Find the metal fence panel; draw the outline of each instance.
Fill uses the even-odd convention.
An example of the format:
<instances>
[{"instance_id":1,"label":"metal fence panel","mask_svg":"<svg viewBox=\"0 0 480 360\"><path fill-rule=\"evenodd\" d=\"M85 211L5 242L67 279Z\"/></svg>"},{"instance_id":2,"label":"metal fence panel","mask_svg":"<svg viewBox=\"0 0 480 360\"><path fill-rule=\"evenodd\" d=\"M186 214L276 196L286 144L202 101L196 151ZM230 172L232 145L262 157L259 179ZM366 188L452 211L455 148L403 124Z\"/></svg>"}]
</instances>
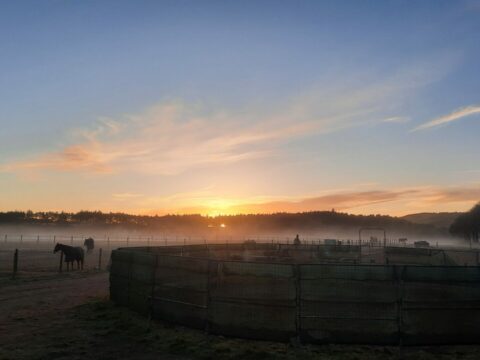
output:
<instances>
[{"instance_id":1,"label":"metal fence panel","mask_svg":"<svg viewBox=\"0 0 480 360\"><path fill-rule=\"evenodd\" d=\"M112 300L144 313L151 312L153 317L193 327L204 328L214 333L250 338L285 340L297 335L306 342L319 342L389 344L477 343L480 330L480 267L443 266L312 264L293 264L223 261L213 258L189 258L150 250L145 253L124 249L112 254L111 283ZM437 256L443 252L420 249L420 254ZM180 251L196 253L183 246ZM249 255L253 246L248 246Z\"/></svg>"},{"instance_id":2,"label":"metal fence panel","mask_svg":"<svg viewBox=\"0 0 480 360\"><path fill-rule=\"evenodd\" d=\"M293 265L228 262L215 262L211 264L210 280L209 323L213 332L228 334L249 338L263 338L283 340L287 339L296 333L296 289Z\"/></svg>"}]
</instances>

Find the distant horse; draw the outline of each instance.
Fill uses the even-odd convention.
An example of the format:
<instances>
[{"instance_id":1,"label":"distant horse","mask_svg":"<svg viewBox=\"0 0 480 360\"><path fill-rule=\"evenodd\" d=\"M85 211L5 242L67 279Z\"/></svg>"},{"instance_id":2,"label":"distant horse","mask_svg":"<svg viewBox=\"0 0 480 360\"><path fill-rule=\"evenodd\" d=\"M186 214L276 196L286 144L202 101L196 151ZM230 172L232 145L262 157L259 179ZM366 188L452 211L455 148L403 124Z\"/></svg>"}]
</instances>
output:
<instances>
[{"instance_id":1,"label":"distant horse","mask_svg":"<svg viewBox=\"0 0 480 360\"><path fill-rule=\"evenodd\" d=\"M74 247L57 243L54 249L54 253L59 252L57 251L62 251L64 255L64 260L67 265L67 272L69 268L70 263L73 271L73 264L75 260L77 263L77 269L83 269L84 257L84 250L80 247Z\"/></svg>"},{"instance_id":2,"label":"distant horse","mask_svg":"<svg viewBox=\"0 0 480 360\"><path fill-rule=\"evenodd\" d=\"M94 239L92 238L86 238L84 242L84 247L88 248L87 249L87 254L92 252L92 251L94 248Z\"/></svg>"}]
</instances>

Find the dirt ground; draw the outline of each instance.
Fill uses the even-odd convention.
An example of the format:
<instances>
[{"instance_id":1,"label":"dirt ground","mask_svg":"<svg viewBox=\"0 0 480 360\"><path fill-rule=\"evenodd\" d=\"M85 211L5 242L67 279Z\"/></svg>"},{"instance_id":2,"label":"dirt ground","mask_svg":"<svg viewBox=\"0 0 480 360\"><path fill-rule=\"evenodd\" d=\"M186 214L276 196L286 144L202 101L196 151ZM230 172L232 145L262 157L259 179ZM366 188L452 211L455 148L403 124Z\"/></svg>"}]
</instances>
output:
<instances>
[{"instance_id":1,"label":"dirt ground","mask_svg":"<svg viewBox=\"0 0 480 360\"><path fill-rule=\"evenodd\" d=\"M128 310L114 305L108 301L108 273L91 272L66 273L38 279L25 277L18 280L0 282L0 360L40 359L132 359L136 360L167 359L327 359L331 360L396 359L420 360L437 359L480 359L480 347L438 347L406 348L401 352L394 347L350 346L327 345L321 346L302 346L290 344L232 339L208 335L203 332L151 321Z\"/></svg>"}]
</instances>

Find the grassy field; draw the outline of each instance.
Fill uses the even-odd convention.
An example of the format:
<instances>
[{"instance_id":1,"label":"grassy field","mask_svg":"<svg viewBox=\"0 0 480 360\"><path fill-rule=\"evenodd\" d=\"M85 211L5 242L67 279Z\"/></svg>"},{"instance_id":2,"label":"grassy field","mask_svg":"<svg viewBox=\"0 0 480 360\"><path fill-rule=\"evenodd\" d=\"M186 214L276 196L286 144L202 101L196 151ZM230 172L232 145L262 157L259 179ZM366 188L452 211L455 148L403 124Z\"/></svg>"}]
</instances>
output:
<instances>
[{"instance_id":1,"label":"grassy field","mask_svg":"<svg viewBox=\"0 0 480 360\"><path fill-rule=\"evenodd\" d=\"M218 336L210 336L202 332L157 322L152 322L126 309L115 306L106 299L98 299L76 307L66 312L64 317L53 322L47 330L28 340L28 346L19 341L18 346L13 345L7 346L0 353L1 359L157 359L310 359L352 360L357 359L472 359L480 359L480 348L472 347L405 348L402 353L394 347L348 346L329 345L319 346L298 346L289 344L231 339Z\"/></svg>"}]
</instances>

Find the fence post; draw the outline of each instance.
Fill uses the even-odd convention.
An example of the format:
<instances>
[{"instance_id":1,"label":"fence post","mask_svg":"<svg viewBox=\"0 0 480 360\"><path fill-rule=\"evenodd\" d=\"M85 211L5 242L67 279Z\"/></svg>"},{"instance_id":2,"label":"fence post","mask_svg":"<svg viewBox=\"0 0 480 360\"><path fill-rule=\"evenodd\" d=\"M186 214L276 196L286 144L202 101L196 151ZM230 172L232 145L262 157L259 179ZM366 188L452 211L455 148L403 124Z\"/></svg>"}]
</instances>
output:
<instances>
[{"instance_id":1,"label":"fence post","mask_svg":"<svg viewBox=\"0 0 480 360\"><path fill-rule=\"evenodd\" d=\"M300 345L301 341L301 300L301 268L299 264L294 264L296 265L292 265L295 276L295 287L296 295L295 293L296 311L295 325L296 327L296 340Z\"/></svg>"},{"instance_id":2,"label":"fence post","mask_svg":"<svg viewBox=\"0 0 480 360\"><path fill-rule=\"evenodd\" d=\"M53 244L56 244L56 235L54 235L53 240Z\"/></svg>"},{"instance_id":3,"label":"fence post","mask_svg":"<svg viewBox=\"0 0 480 360\"><path fill-rule=\"evenodd\" d=\"M6 244L7 242L7 234L5 234L4 241Z\"/></svg>"},{"instance_id":4,"label":"fence post","mask_svg":"<svg viewBox=\"0 0 480 360\"><path fill-rule=\"evenodd\" d=\"M41 236L37 235L37 247L39 245L40 237Z\"/></svg>"},{"instance_id":5,"label":"fence post","mask_svg":"<svg viewBox=\"0 0 480 360\"><path fill-rule=\"evenodd\" d=\"M21 235L20 240L20 244L24 243L23 242L23 235Z\"/></svg>"},{"instance_id":6,"label":"fence post","mask_svg":"<svg viewBox=\"0 0 480 360\"><path fill-rule=\"evenodd\" d=\"M63 251L61 251L60 256L59 271L60 274L62 272L63 262L63 255L64 257Z\"/></svg>"},{"instance_id":7,"label":"fence post","mask_svg":"<svg viewBox=\"0 0 480 360\"><path fill-rule=\"evenodd\" d=\"M102 248L100 248L99 251L98 269L99 270L101 270L102 262Z\"/></svg>"},{"instance_id":8,"label":"fence post","mask_svg":"<svg viewBox=\"0 0 480 360\"><path fill-rule=\"evenodd\" d=\"M70 241L71 245L73 245L73 236L71 236L71 240Z\"/></svg>"},{"instance_id":9,"label":"fence post","mask_svg":"<svg viewBox=\"0 0 480 360\"><path fill-rule=\"evenodd\" d=\"M207 272L207 276L206 299L206 314L205 331L210 334L211 328L212 319L211 298L211 291L214 284L212 284L213 279L212 278L212 273L213 271L218 272L219 262L210 260L208 260Z\"/></svg>"},{"instance_id":10,"label":"fence post","mask_svg":"<svg viewBox=\"0 0 480 360\"><path fill-rule=\"evenodd\" d=\"M12 279L16 279L15 278L17 274L18 266L18 249L15 249L13 263L13 270Z\"/></svg>"},{"instance_id":11,"label":"fence post","mask_svg":"<svg viewBox=\"0 0 480 360\"><path fill-rule=\"evenodd\" d=\"M404 287L404 273L407 266L394 266L395 274L397 282L397 320L398 338L398 342L400 353L402 352L403 340L403 309Z\"/></svg>"},{"instance_id":12,"label":"fence post","mask_svg":"<svg viewBox=\"0 0 480 360\"><path fill-rule=\"evenodd\" d=\"M129 237L127 237L126 242L128 248L129 245Z\"/></svg>"}]
</instances>

